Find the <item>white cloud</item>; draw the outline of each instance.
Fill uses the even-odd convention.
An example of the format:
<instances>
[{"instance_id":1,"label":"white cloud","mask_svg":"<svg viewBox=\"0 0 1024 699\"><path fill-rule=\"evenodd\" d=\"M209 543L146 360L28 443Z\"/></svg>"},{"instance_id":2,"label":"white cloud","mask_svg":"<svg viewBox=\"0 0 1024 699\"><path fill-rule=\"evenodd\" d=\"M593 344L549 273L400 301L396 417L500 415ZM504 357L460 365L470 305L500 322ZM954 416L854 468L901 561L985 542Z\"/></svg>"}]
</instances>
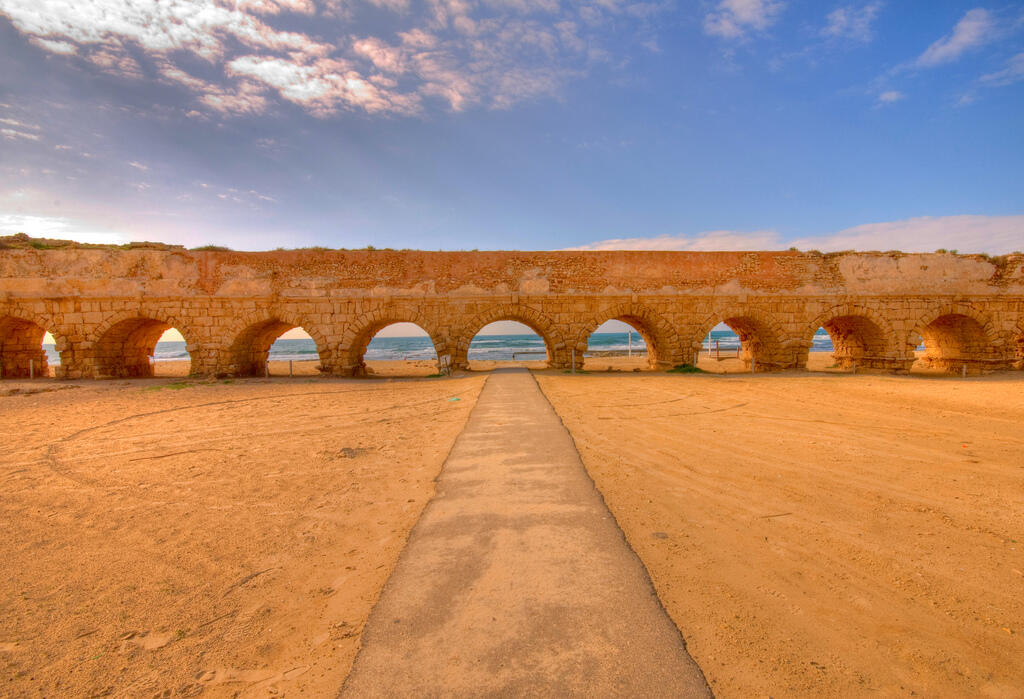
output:
<instances>
[{"instance_id":1,"label":"white cloud","mask_svg":"<svg viewBox=\"0 0 1024 699\"><path fill-rule=\"evenodd\" d=\"M905 99L905 94L899 91L893 90L887 90L878 95L878 102L881 104L890 104Z\"/></svg>"},{"instance_id":2,"label":"white cloud","mask_svg":"<svg viewBox=\"0 0 1024 699\"><path fill-rule=\"evenodd\" d=\"M421 111L431 98L441 98L455 111L473 106L504 108L521 101L558 93L562 86L608 56L601 47L610 32L639 31L663 5L622 0L599 0L583 5L567 0L426 0L422 4L399 0L365 0L394 14L385 37L378 29L368 34L352 24L356 14L347 0L321 2L320 13L310 0L145 0L0 0L0 12L40 48L55 54L74 55L120 78L138 80L154 73L165 83L188 89L199 103L224 114L256 114L268 109L275 94L321 117L342 109L406 114ZM738 25L749 27L765 26L779 4L778 0L723 0L723 9ZM317 16L316 35L293 30L303 23L287 19L286 15Z\"/></svg>"},{"instance_id":3,"label":"white cloud","mask_svg":"<svg viewBox=\"0 0 1024 699\"><path fill-rule=\"evenodd\" d=\"M835 9L827 17L827 24L822 30L822 35L851 39L864 42L870 42L873 38L873 23L881 10L882 4L879 0L859 7L847 6Z\"/></svg>"},{"instance_id":4,"label":"white cloud","mask_svg":"<svg viewBox=\"0 0 1024 699\"><path fill-rule=\"evenodd\" d=\"M728 250L758 250L775 249L781 246L779 233L769 230L748 232L722 230L699 233L693 236L677 235L665 235L649 238L630 238L605 240L570 249L579 250L680 250L703 251Z\"/></svg>"},{"instance_id":5,"label":"white cloud","mask_svg":"<svg viewBox=\"0 0 1024 699\"><path fill-rule=\"evenodd\" d=\"M750 30L763 30L772 25L785 5L779 0L720 0L716 9L706 14L704 21L704 32L710 35L730 39L741 38Z\"/></svg>"},{"instance_id":6,"label":"white cloud","mask_svg":"<svg viewBox=\"0 0 1024 699\"><path fill-rule=\"evenodd\" d=\"M990 13L981 7L967 11L956 25L951 34L936 41L918 57L915 64L919 67L932 67L954 61L967 51L989 42L995 38L997 27Z\"/></svg>"},{"instance_id":7,"label":"white cloud","mask_svg":"<svg viewBox=\"0 0 1024 699\"><path fill-rule=\"evenodd\" d=\"M123 234L107 230L101 230L89 224L62 217L56 217L14 214L0 214L0 235L11 235L22 232L34 237L42 237L54 239L68 239L80 242L108 244L123 244L129 242L129 238Z\"/></svg>"},{"instance_id":8,"label":"white cloud","mask_svg":"<svg viewBox=\"0 0 1024 699\"><path fill-rule=\"evenodd\" d=\"M748 232L738 231L711 231L689 236L683 235L603 240L573 249L587 250L775 250L793 247L803 250L839 251L844 250L902 250L906 252L931 252L939 248L954 249L963 252L1002 254L1024 249L1024 215L998 216L964 215L941 217L922 217L892 222L865 224L833 233L795 238L770 230Z\"/></svg>"},{"instance_id":9,"label":"white cloud","mask_svg":"<svg viewBox=\"0 0 1024 699\"><path fill-rule=\"evenodd\" d=\"M993 86L1005 86L1019 81L1024 80L1024 52L1014 55L1008 62L1005 69L995 72L981 76L981 82Z\"/></svg>"},{"instance_id":10,"label":"white cloud","mask_svg":"<svg viewBox=\"0 0 1024 699\"><path fill-rule=\"evenodd\" d=\"M243 56L228 64L229 73L248 77L278 90L283 98L306 107L315 114L330 114L340 105L360 108L370 113L386 111L399 112L412 112L418 106L413 98L399 94L385 95L378 87L351 68L344 62L331 59L320 59L304 66L282 58L263 58L255 56Z\"/></svg>"}]
</instances>

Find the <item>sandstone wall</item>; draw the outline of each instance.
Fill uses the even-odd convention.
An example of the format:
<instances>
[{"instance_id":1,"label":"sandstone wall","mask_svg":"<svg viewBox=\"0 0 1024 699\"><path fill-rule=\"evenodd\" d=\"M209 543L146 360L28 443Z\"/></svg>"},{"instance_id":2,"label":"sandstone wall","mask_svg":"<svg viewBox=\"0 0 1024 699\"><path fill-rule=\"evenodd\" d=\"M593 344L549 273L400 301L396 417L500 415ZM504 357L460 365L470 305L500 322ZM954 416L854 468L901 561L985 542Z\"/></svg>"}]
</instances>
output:
<instances>
[{"instance_id":1,"label":"sandstone wall","mask_svg":"<svg viewBox=\"0 0 1024 699\"><path fill-rule=\"evenodd\" d=\"M417 322L431 337L439 355L449 354L457 366L466 366L469 343L478 330L494 320L519 320L534 328L547 342L550 362L558 368L581 362L590 332L613 317L631 323L647 340L653 364L668 366L689 362L707 331L724 320L742 337L744 358L757 372L804 367L814 331L823 326L832 334L837 362L874 370L907 371L919 336L924 336L930 362L948 370L978 372L1024 362L1024 254L995 259L947 254L750 252L535 252L295 251L256 253L137 250L0 250L0 368L6 378L27 372L29 358L39 367L42 332L51 331L61 356L60 376L146 376L154 342L171 325L185 336L195 374L251 374L261 372L270 343L286 329L300 325L316 340L325 372L342 375L361 373L363 351L375 332L392 322Z\"/></svg>"}]
</instances>

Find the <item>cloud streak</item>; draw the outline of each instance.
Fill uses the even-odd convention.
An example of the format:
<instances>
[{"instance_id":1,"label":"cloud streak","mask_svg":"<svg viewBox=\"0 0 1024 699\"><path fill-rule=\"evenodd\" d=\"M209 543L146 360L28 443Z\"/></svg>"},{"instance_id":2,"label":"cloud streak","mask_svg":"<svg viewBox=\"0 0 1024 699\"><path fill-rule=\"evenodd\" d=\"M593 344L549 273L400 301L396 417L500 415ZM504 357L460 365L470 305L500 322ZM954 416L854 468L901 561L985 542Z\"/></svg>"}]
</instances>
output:
<instances>
[{"instance_id":1,"label":"cloud streak","mask_svg":"<svg viewBox=\"0 0 1024 699\"><path fill-rule=\"evenodd\" d=\"M784 7L784 3L779 0L720 0L716 8L705 15L704 30L708 35L729 39L743 38L749 31L763 31L773 24Z\"/></svg>"},{"instance_id":2,"label":"cloud streak","mask_svg":"<svg viewBox=\"0 0 1024 699\"><path fill-rule=\"evenodd\" d=\"M939 248L954 249L963 252L1002 254L1024 249L1024 215L998 216L964 215L941 217L919 217L900 221L866 224L827 234L793 238L774 230L744 231L712 231L689 235L666 235L648 238L625 238L605 240L570 249L583 250L680 250L703 251L728 250L769 250L793 247L803 250L839 251L844 250L902 250L908 252L931 252Z\"/></svg>"},{"instance_id":3,"label":"cloud streak","mask_svg":"<svg viewBox=\"0 0 1024 699\"><path fill-rule=\"evenodd\" d=\"M867 43L874 39L873 25L882 8L882 2L871 2L860 7L852 6L846 6L838 8L829 13L826 26L822 30L822 35L830 37L844 38Z\"/></svg>"},{"instance_id":4,"label":"cloud streak","mask_svg":"<svg viewBox=\"0 0 1024 699\"><path fill-rule=\"evenodd\" d=\"M991 14L983 8L977 8L968 11L956 24L951 34L934 42L917 58L915 65L924 69L955 61L967 51L990 42L996 37L997 27Z\"/></svg>"},{"instance_id":5,"label":"cloud streak","mask_svg":"<svg viewBox=\"0 0 1024 699\"><path fill-rule=\"evenodd\" d=\"M980 79L983 84L995 87L1006 86L1022 80L1024 80L1024 52L1017 54L1010 59L1004 69L989 74L983 75Z\"/></svg>"},{"instance_id":6,"label":"cloud streak","mask_svg":"<svg viewBox=\"0 0 1024 699\"><path fill-rule=\"evenodd\" d=\"M878 95L878 102L881 104L891 104L905 99L905 94L896 90L887 90Z\"/></svg>"}]
</instances>

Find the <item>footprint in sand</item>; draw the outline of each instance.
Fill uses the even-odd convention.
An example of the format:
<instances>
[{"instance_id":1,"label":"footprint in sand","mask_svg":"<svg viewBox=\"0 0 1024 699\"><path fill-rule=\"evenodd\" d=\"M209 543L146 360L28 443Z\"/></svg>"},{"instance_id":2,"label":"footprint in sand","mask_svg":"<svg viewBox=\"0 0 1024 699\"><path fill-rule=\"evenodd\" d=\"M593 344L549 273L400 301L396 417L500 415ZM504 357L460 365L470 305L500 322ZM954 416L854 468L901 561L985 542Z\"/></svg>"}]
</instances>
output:
<instances>
[{"instance_id":1,"label":"footprint in sand","mask_svg":"<svg viewBox=\"0 0 1024 699\"><path fill-rule=\"evenodd\" d=\"M156 650L165 646L174 638L174 634L169 632L165 633L152 633L148 631L133 633L129 633L122 637L122 650L129 644L137 646L145 650Z\"/></svg>"}]
</instances>

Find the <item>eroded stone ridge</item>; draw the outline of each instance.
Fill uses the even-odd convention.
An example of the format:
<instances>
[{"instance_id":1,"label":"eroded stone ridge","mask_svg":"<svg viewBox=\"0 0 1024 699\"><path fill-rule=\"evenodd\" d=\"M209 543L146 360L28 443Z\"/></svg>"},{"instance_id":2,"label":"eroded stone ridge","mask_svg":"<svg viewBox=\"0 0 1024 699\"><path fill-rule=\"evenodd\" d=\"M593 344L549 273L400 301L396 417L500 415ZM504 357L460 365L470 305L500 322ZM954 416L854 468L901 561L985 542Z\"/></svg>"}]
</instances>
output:
<instances>
[{"instance_id":1,"label":"eroded stone ridge","mask_svg":"<svg viewBox=\"0 0 1024 699\"><path fill-rule=\"evenodd\" d=\"M195 374L246 375L262 373L271 343L286 330L300 325L315 339L324 373L355 376L363 371L365 347L377 331L394 322L414 322L429 334L439 355L450 355L455 366L466 367L469 342L483 326L500 319L524 322L544 338L553 367L581 364L590 333L609 318L629 322L646 339L652 364L667 367L689 362L711 328L724 321L741 337L743 361L757 372L804 367L815 330L824 326L833 338L837 363L869 370L908 371L920 337L926 342L927 362L952 372L977 372L1024 365L1024 254L994 258L948 254L752 252L466 252L305 250L251 253L145 249L0 249L0 368L4 377L28 375L29 360L40 373L47 361L40 345L45 331L53 333L60 356L59 377L149 376L152 350L162 331L172 326L184 334Z\"/></svg>"}]
</instances>

